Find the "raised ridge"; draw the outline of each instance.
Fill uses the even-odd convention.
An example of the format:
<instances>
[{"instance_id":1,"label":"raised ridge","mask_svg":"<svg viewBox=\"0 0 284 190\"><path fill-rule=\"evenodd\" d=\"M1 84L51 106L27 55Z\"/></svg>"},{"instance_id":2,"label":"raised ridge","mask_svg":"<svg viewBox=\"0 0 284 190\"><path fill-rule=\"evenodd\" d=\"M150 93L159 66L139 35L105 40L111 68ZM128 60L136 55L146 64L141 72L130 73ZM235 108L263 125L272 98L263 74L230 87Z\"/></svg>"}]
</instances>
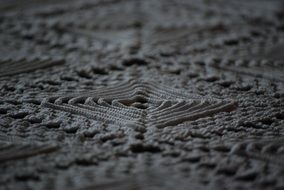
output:
<instances>
[{"instance_id":1,"label":"raised ridge","mask_svg":"<svg viewBox=\"0 0 284 190\"><path fill-rule=\"evenodd\" d=\"M36 58L27 59L29 58L12 59L2 60L0 62L0 77L3 77L17 74L22 73L30 72L39 69L41 69L53 66L58 65L64 64L65 61L62 59L47 58L36 57Z\"/></svg>"},{"instance_id":2,"label":"raised ridge","mask_svg":"<svg viewBox=\"0 0 284 190\"><path fill-rule=\"evenodd\" d=\"M112 86L78 94L71 94L48 97L42 101L42 106L75 114L79 114L92 119L103 121L111 123L116 123L121 125L125 124L153 126L160 128L173 125L177 125L186 121L192 121L204 117L211 116L219 112L228 112L234 110L236 107L236 102L231 100L205 99L200 96L189 94L183 91L163 86L154 82L139 82L131 81L116 86Z\"/></svg>"},{"instance_id":3,"label":"raised ridge","mask_svg":"<svg viewBox=\"0 0 284 190\"><path fill-rule=\"evenodd\" d=\"M44 143L32 142L24 140L20 138L16 138L4 136L0 136L0 162L2 163L8 161L22 159L35 156L41 154L47 154L55 151L59 148L57 145L53 144Z\"/></svg>"}]
</instances>

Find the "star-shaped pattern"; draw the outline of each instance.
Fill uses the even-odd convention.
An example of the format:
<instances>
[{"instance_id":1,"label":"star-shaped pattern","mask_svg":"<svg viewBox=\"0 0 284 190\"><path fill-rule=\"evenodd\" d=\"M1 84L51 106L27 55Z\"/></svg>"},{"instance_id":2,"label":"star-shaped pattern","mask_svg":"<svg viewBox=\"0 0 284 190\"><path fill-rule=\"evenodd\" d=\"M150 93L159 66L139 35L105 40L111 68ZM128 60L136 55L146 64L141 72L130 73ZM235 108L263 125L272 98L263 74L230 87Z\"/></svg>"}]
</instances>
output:
<instances>
[{"instance_id":1,"label":"star-shaped pattern","mask_svg":"<svg viewBox=\"0 0 284 190\"><path fill-rule=\"evenodd\" d=\"M196 120L204 117L211 116L219 112L226 112L234 110L236 106L236 102L232 100L208 99L202 98L201 96L189 94L183 91L175 89L152 82L142 82L130 81L114 86L104 88L100 88L92 91L77 93L73 93L65 95L52 96L47 98L42 101L42 106L50 108L84 116L93 119L109 123L113 123L121 125L150 126L155 126L160 128L177 125L184 122Z\"/></svg>"}]
</instances>

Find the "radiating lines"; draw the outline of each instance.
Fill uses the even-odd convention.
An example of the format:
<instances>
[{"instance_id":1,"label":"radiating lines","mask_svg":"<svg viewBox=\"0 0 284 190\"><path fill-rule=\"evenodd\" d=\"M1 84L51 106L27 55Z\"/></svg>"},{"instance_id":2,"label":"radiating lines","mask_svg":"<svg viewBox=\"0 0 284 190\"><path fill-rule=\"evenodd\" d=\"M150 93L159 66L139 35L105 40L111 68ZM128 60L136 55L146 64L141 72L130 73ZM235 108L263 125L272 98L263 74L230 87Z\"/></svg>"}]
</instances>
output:
<instances>
[{"instance_id":1,"label":"radiating lines","mask_svg":"<svg viewBox=\"0 0 284 190\"><path fill-rule=\"evenodd\" d=\"M174 105L171 101L168 105L163 106L163 108L159 111L154 111L150 112L151 114L151 118L150 122L157 127L161 127L180 124L186 121L192 121L201 118L211 116L219 112L227 112L232 111L235 107L235 103L233 102L218 101L198 100L192 100L191 102L187 102L183 101L174 103Z\"/></svg>"},{"instance_id":2,"label":"radiating lines","mask_svg":"<svg viewBox=\"0 0 284 190\"><path fill-rule=\"evenodd\" d=\"M242 60L223 60L219 63L211 65L217 68L217 69L234 72L235 73L243 75L249 75L253 77L258 77L270 80L280 81L283 82L284 80L284 76L283 72L282 72L284 68L283 64L276 65L274 64L278 62L263 60L244 60L240 59Z\"/></svg>"},{"instance_id":3,"label":"radiating lines","mask_svg":"<svg viewBox=\"0 0 284 190\"><path fill-rule=\"evenodd\" d=\"M183 91L167 87L154 82L141 82L131 81L114 86L106 87L84 92L80 90L80 93L60 94L46 98L42 102L42 106L62 111L80 115L93 119L111 123L115 123L121 125L129 124L147 127L148 126L154 126L160 128L179 124L188 121L192 121L201 118L211 116L219 112L228 112L234 110L236 107L236 102L231 100L205 99L200 96L189 94Z\"/></svg>"},{"instance_id":4,"label":"radiating lines","mask_svg":"<svg viewBox=\"0 0 284 190\"><path fill-rule=\"evenodd\" d=\"M57 65L64 64L65 61L61 59L46 58L42 58L38 57L40 58L33 58L31 59L23 58L15 60L11 59L3 60L0 61L0 77L9 76L17 74L29 72L39 69L41 69Z\"/></svg>"},{"instance_id":5,"label":"radiating lines","mask_svg":"<svg viewBox=\"0 0 284 190\"><path fill-rule=\"evenodd\" d=\"M59 147L54 144L38 143L34 142L30 142L22 139L16 138L10 138L6 136L4 137L0 136L0 163L4 163L3 162L15 160L22 159L35 156L41 154L47 154L56 151Z\"/></svg>"}]
</instances>

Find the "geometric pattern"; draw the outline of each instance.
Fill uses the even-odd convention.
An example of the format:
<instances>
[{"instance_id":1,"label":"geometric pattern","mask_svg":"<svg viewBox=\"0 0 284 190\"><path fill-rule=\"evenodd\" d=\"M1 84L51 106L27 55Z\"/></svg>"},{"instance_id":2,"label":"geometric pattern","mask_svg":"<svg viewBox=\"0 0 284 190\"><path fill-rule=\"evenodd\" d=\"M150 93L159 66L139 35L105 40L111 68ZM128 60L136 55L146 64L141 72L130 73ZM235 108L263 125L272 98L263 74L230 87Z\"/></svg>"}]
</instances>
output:
<instances>
[{"instance_id":1,"label":"geometric pattern","mask_svg":"<svg viewBox=\"0 0 284 190\"><path fill-rule=\"evenodd\" d=\"M115 123L121 125L130 125L147 127L148 126L154 126L158 128L169 126L177 125L184 122L196 120L200 118L211 116L219 112L228 112L233 110L236 106L235 101L230 100L206 99L199 96L186 93L186 92L167 87L154 82L142 82L130 81L114 86L103 88L99 88L92 91L77 93L71 93L66 95L50 96L42 101L42 106L71 113L80 115L97 120L110 123Z\"/></svg>"},{"instance_id":2,"label":"geometric pattern","mask_svg":"<svg viewBox=\"0 0 284 190\"><path fill-rule=\"evenodd\" d=\"M42 69L49 67L51 67L57 65L61 65L65 63L64 59L58 59L47 57L46 58L40 57L34 57L29 59L25 58L15 59L10 59L0 60L0 77L5 77L17 74L30 72L35 70Z\"/></svg>"},{"instance_id":3,"label":"geometric pattern","mask_svg":"<svg viewBox=\"0 0 284 190\"><path fill-rule=\"evenodd\" d=\"M30 157L36 156L41 154L45 154L52 153L58 150L60 148L54 143L47 143L31 142L22 138L13 136L11 137L3 136L1 133L0 138L0 162L2 163L7 162L13 160L24 159Z\"/></svg>"}]
</instances>

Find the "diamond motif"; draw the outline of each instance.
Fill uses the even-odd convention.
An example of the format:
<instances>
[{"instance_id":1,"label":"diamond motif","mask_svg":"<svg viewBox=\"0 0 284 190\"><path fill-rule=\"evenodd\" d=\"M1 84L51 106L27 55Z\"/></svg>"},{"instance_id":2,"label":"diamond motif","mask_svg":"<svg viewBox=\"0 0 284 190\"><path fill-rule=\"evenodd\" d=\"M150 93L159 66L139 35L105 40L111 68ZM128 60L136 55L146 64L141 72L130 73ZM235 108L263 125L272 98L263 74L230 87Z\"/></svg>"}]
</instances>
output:
<instances>
[{"instance_id":1,"label":"diamond motif","mask_svg":"<svg viewBox=\"0 0 284 190\"><path fill-rule=\"evenodd\" d=\"M202 98L201 96L189 94L183 91L174 89L152 82L139 82L131 81L115 86L104 88L100 88L96 90L85 92L85 93L54 96L44 99L42 106L84 116L95 120L122 125L153 126L160 128L177 125L184 122L196 120L200 118L211 116L219 112L228 112L234 110L236 106L236 102L231 100L207 99Z\"/></svg>"}]
</instances>

